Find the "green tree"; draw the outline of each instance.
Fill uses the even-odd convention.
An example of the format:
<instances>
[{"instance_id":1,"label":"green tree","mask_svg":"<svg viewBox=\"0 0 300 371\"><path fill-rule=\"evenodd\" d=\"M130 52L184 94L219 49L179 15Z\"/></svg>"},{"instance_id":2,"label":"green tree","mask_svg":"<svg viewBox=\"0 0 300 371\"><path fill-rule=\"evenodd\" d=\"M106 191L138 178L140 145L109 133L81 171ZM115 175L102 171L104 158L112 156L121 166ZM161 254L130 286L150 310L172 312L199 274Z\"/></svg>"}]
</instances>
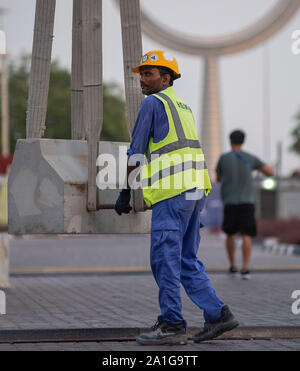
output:
<instances>
[{"instance_id":1,"label":"green tree","mask_svg":"<svg viewBox=\"0 0 300 371\"><path fill-rule=\"evenodd\" d=\"M46 121L46 128L44 137L48 138L67 139L71 139L71 76L69 71L61 67L57 61L51 63L51 70ZM26 116L28 93L28 86L30 67L30 56L23 54L18 60L10 62L9 69L9 99L10 121L10 145L11 153L13 153L17 139L26 137ZM104 84L103 89L103 126L101 134L101 140L112 141L129 141L125 118L125 104L122 91L120 87L114 84Z\"/></svg>"},{"instance_id":2,"label":"green tree","mask_svg":"<svg viewBox=\"0 0 300 371\"><path fill-rule=\"evenodd\" d=\"M114 83L110 84L103 84L103 126L101 134L100 139L106 141L128 141L130 140L127 128L125 116L125 103L123 97L121 88L117 84Z\"/></svg>"},{"instance_id":3,"label":"green tree","mask_svg":"<svg viewBox=\"0 0 300 371\"><path fill-rule=\"evenodd\" d=\"M291 134L293 139L293 142L290 148L292 151L300 155L300 111L296 114L295 119L296 117L296 127L292 130Z\"/></svg>"},{"instance_id":4,"label":"green tree","mask_svg":"<svg viewBox=\"0 0 300 371\"><path fill-rule=\"evenodd\" d=\"M60 67L58 62L54 61L51 65L51 69L49 87L46 122L46 128L44 137L48 138L63 139L71 139L71 88L70 90L71 82L71 77L69 71Z\"/></svg>"},{"instance_id":5,"label":"green tree","mask_svg":"<svg viewBox=\"0 0 300 371\"><path fill-rule=\"evenodd\" d=\"M30 66L30 57L24 55L17 61L11 61L9 65L9 112L10 134L10 149L11 153L13 153L17 139L26 137L26 113L27 107L28 85L28 73Z\"/></svg>"}]
</instances>

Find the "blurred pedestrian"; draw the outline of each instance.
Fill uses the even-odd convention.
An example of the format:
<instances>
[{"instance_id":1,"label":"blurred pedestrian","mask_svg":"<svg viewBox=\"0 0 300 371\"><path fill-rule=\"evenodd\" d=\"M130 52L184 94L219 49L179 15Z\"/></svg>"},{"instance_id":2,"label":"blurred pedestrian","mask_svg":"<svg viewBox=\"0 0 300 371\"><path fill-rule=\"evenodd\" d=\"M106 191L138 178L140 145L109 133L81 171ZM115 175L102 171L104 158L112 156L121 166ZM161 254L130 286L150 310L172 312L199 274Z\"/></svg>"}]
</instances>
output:
<instances>
[{"instance_id":1,"label":"blurred pedestrian","mask_svg":"<svg viewBox=\"0 0 300 371\"><path fill-rule=\"evenodd\" d=\"M241 233L242 241L243 264L241 270L242 279L250 279L250 273L249 266L251 255L252 237L256 236L255 203L255 192L252 171L257 170L267 176L273 176L273 169L254 155L244 151L242 148L245 140L245 133L240 130L235 130L230 135L231 151L222 155L219 159L216 169L217 177L217 181L221 182L221 196L224 206L224 215L222 228L227 236L226 241L226 248L230 265L229 272L234 274L238 272L235 259L235 234Z\"/></svg>"}]
</instances>

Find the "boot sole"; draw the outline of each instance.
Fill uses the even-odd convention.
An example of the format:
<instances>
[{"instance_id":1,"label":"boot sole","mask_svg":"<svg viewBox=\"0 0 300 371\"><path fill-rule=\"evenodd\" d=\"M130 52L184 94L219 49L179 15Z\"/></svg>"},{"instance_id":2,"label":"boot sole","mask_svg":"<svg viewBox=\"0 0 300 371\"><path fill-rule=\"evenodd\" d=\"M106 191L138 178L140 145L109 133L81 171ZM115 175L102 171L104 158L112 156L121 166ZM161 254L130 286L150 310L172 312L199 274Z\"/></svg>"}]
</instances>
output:
<instances>
[{"instance_id":1,"label":"boot sole","mask_svg":"<svg viewBox=\"0 0 300 371\"><path fill-rule=\"evenodd\" d=\"M211 333L212 334L207 334L207 336L199 339L196 337L194 338L194 342L197 343L203 342L204 341L211 340L219 336L225 332L227 332L239 326L239 322L235 321L233 321L216 331Z\"/></svg>"},{"instance_id":2,"label":"boot sole","mask_svg":"<svg viewBox=\"0 0 300 371\"><path fill-rule=\"evenodd\" d=\"M185 335L181 336L176 336L176 338L169 337L158 339L145 339L138 337L136 340L137 343L141 345L183 345L187 344L187 336Z\"/></svg>"}]
</instances>

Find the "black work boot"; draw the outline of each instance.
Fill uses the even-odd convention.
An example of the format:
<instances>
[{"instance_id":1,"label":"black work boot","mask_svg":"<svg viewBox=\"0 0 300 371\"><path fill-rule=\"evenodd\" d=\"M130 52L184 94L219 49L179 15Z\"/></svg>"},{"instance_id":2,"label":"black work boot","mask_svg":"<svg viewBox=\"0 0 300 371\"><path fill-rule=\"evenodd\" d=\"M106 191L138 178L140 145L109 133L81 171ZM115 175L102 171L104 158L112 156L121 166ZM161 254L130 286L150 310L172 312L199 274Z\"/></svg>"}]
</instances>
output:
<instances>
[{"instance_id":1,"label":"black work boot","mask_svg":"<svg viewBox=\"0 0 300 371\"><path fill-rule=\"evenodd\" d=\"M160 315L155 325L151 328L151 332L147 333L143 333L138 336L136 340L139 344L144 345L182 345L187 344L187 338L185 326L184 321L180 321L175 323L171 323L164 321L162 321Z\"/></svg>"},{"instance_id":2,"label":"black work boot","mask_svg":"<svg viewBox=\"0 0 300 371\"><path fill-rule=\"evenodd\" d=\"M194 342L198 343L203 341L212 339L218 336L227 331L229 331L233 329L239 325L238 321L237 321L227 305L224 305L221 310L221 314L220 318L216 321L212 323L205 323L203 328L200 332L196 334L194 338Z\"/></svg>"}]
</instances>

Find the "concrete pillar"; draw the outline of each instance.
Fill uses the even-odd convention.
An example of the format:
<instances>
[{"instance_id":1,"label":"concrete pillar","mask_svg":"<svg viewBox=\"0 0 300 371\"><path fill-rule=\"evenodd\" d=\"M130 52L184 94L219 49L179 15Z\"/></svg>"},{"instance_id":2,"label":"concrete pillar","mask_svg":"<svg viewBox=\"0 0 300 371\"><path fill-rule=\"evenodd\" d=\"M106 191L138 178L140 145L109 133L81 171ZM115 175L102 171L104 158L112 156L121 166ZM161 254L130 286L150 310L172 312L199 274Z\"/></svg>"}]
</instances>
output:
<instances>
[{"instance_id":1,"label":"concrete pillar","mask_svg":"<svg viewBox=\"0 0 300 371\"><path fill-rule=\"evenodd\" d=\"M88 211L96 211L99 202L96 181L97 171L96 162L98 154L98 142L102 127L103 119L103 98L102 75L102 0L84 0L82 3L82 49L83 79L83 119L86 124L87 131L88 151L88 184L87 205Z\"/></svg>"},{"instance_id":2,"label":"concrete pillar","mask_svg":"<svg viewBox=\"0 0 300 371\"><path fill-rule=\"evenodd\" d=\"M122 0L120 3L121 21L122 33L123 55L124 71L125 91L126 101L126 115L128 132L131 135L140 107L142 101L144 97L141 91L138 75L132 72L132 67L133 67L139 64L143 53L142 48L141 20L140 9L140 0ZM135 211L143 211L145 207L143 197L142 190L135 190L133 193L133 207Z\"/></svg>"},{"instance_id":3,"label":"concrete pillar","mask_svg":"<svg viewBox=\"0 0 300 371\"><path fill-rule=\"evenodd\" d=\"M222 134L220 118L219 90L218 71L218 57L214 56L209 56L205 58L203 95L202 116L202 125L200 139L201 144L203 148L210 176L213 180L215 177L215 170L218 159L222 152Z\"/></svg>"},{"instance_id":4,"label":"concrete pillar","mask_svg":"<svg viewBox=\"0 0 300 371\"><path fill-rule=\"evenodd\" d=\"M47 106L49 84L51 64L51 58L55 10L56 0L37 0L36 3L35 19L34 34L32 54L31 68L29 84L28 105L26 123L26 132L27 138L40 138L44 135Z\"/></svg>"},{"instance_id":5,"label":"concrete pillar","mask_svg":"<svg viewBox=\"0 0 300 371\"><path fill-rule=\"evenodd\" d=\"M71 138L75 140L81 140L85 139L85 129L83 117L83 77L82 54L82 0L73 0L73 14L72 37L72 60L71 83L71 89L72 93L71 98Z\"/></svg>"}]
</instances>

